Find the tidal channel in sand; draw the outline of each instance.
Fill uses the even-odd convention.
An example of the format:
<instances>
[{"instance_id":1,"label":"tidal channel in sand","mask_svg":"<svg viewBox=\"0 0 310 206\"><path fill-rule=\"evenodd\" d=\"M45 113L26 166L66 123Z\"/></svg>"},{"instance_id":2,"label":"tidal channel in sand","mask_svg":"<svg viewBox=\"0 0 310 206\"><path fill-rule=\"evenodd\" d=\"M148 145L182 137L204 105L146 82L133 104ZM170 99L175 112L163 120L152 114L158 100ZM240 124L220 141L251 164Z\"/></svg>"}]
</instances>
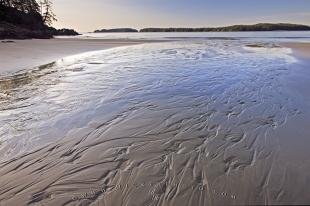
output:
<instances>
[{"instance_id":1,"label":"tidal channel in sand","mask_svg":"<svg viewBox=\"0 0 310 206\"><path fill-rule=\"evenodd\" d=\"M0 105L1 140L0 153L3 158L0 164L0 205L23 205L32 204L55 205L179 205L276 204L309 204L310 183L309 141L310 130L309 126L310 102L308 89L310 85L309 61L293 54L289 48L278 46L273 42L262 42L259 47L249 47L250 40L183 40L185 41L153 43L115 48L67 58L23 73L5 77L0 80Z\"/></svg>"}]
</instances>

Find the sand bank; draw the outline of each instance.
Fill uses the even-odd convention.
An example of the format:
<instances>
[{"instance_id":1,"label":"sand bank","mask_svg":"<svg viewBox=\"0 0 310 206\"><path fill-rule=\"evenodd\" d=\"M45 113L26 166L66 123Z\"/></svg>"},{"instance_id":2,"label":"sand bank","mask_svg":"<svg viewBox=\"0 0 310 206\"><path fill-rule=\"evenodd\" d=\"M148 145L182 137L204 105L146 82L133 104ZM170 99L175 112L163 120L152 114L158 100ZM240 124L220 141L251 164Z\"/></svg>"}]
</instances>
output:
<instances>
[{"instance_id":1,"label":"sand bank","mask_svg":"<svg viewBox=\"0 0 310 206\"><path fill-rule=\"evenodd\" d=\"M142 48L127 48L100 54L96 57L83 59L65 68L55 64L30 75L25 84L21 84L21 75L9 80L1 102L2 110L0 122L11 122L3 127L3 134L15 135L19 139L10 143L2 142L2 151L13 153L28 142L33 145L37 143L41 146L5 161L0 161L0 205L7 205L162 205L239 205L306 204L310 202L309 193L309 130L310 102L306 90L310 84L307 60L289 64L284 58L291 59L286 55L245 52L239 56L242 46L230 45L226 47L230 52L219 55L217 51L225 46L220 43L214 44L210 53L198 53L205 51L205 44L188 43L180 45L146 45ZM49 144L42 144L44 137L34 138L41 134L53 141ZM69 130L63 137L56 132Z\"/></svg>"},{"instance_id":2,"label":"sand bank","mask_svg":"<svg viewBox=\"0 0 310 206\"><path fill-rule=\"evenodd\" d=\"M20 70L32 68L40 65L47 64L64 57L90 51L102 50L114 47L144 43L147 41L137 40L99 40L93 39L89 40L83 39L56 39L42 40L37 39L35 40L15 40L8 42L4 41L0 42L0 73L3 74L9 73L13 73Z\"/></svg>"},{"instance_id":3,"label":"sand bank","mask_svg":"<svg viewBox=\"0 0 310 206\"><path fill-rule=\"evenodd\" d=\"M308 61L299 61L292 64L282 59L286 57L261 52L254 56L253 52L235 53L234 45L227 45L230 52L223 55L201 55L200 51L205 51L204 45L192 48L190 44L181 48L170 45L153 49L154 44L139 48L121 50L112 54L105 53L94 58L82 60L63 69L54 64L30 75L25 84L20 83L22 76L13 77L7 81L1 104L2 110L0 121L11 123L2 127L5 134L15 135L18 139L14 144L2 142L2 151L13 153L28 142L41 145L35 149L0 162L0 205L164 205L242 205L309 204L309 133L310 100L308 91L310 80ZM53 142L43 145L43 138L35 138L40 132ZM59 140L57 131L71 130ZM297 57L300 50L296 44L291 44ZM215 44L212 51L224 46ZM191 67L198 62L201 67ZM112 61L123 57L123 61ZM50 127L52 132L47 132Z\"/></svg>"},{"instance_id":4,"label":"sand bank","mask_svg":"<svg viewBox=\"0 0 310 206\"><path fill-rule=\"evenodd\" d=\"M282 43L281 45L285 47L291 48L296 55L303 58L310 58L310 43L293 42L290 42L286 43Z\"/></svg>"}]
</instances>

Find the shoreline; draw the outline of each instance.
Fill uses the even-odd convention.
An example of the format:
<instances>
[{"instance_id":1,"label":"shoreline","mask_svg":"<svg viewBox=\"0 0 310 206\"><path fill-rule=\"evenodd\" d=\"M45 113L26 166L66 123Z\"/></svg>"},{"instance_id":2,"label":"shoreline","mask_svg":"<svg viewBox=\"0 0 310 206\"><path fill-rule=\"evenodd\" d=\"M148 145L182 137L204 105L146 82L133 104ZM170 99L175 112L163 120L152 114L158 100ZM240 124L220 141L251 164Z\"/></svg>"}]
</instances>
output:
<instances>
[{"instance_id":1,"label":"shoreline","mask_svg":"<svg viewBox=\"0 0 310 206\"><path fill-rule=\"evenodd\" d=\"M42 39L20 40L2 40L0 43L0 76L6 76L27 69L31 69L38 66L47 64L64 58L70 56L88 52L104 50L117 47L133 45L156 42L163 42L159 40L121 39L88 39L66 38L56 38L52 39ZM293 53L297 58L308 59L310 58L310 43L302 42L284 42L279 45L292 49Z\"/></svg>"},{"instance_id":2,"label":"shoreline","mask_svg":"<svg viewBox=\"0 0 310 206\"><path fill-rule=\"evenodd\" d=\"M280 43L280 45L288 48L292 49L293 53L293 55L297 56L298 58L309 59L310 57L310 43L304 42L286 42L284 43Z\"/></svg>"},{"instance_id":3,"label":"shoreline","mask_svg":"<svg viewBox=\"0 0 310 206\"><path fill-rule=\"evenodd\" d=\"M20 40L2 40L0 43L0 76L10 75L19 71L32 68L59 60L68 56L80 54L87 52L103 50L123 46L127 46L140 44L152 42L156 42L158 41L144 40L118 40L90 39L80 39L68 38L64 39L60 38L55 38L53 39L42 39Z\"/></svg>"}]
</instances>

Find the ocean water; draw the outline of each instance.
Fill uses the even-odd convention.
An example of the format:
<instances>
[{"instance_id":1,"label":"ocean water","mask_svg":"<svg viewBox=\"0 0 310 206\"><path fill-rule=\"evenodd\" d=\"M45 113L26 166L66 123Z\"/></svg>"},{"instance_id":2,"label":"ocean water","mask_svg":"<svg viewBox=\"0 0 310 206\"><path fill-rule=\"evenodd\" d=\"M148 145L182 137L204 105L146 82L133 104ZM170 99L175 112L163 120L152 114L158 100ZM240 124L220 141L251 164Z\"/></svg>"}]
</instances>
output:
<instances>
[{"instance_id":1,"label":"ocean water","mask_svg":"<svg viewBox=\"0 0 310 206\"><path fill-rule=\"evenodd\" d=\"M151 33L153 32L147 33L81 33L83 34L74 38L89 39L141 39L160 40L175 39L179 38L184 39L184 38L191 39L214 39L220 38L237 39L248 39L264 41L289 41L310 42L310 31L291 31L287 32L283 31L274 31L272 32L192 32L194 33L188 32L183 32ZM67 37L65 36L61 36L57 38L72 38L72 36Z\"/></svg>"},{"instance_id":2,"label":"ocean water","mask_svg":"<svg viewBox=\"0 0 310 206\"><path fill-rule=\"evenodd\" d=\"M24 155L19 158L20 164L14 170L16 174L29 174L28 179L29 190L21 195L31 197L29 202L53 203L54 199L50 196L62 198L64 202L82 200L73 195L87 192L87 188L115 184L123 186L129 184L130 189L123 191L110 191L107 196L99 198L102 193L98 194L89 201L103 201L110 202L120 201L124 204L132 204L145 205L153 201L161 201L161 205L203 205L209 203L278 203L282 201L291 202L303 199L296 194L285 195L291 192L290 186L283 184L277 188L275 183L278 177L288 178L286 170L276 161L280 150L279 137L275 136L275 131L285 126L286 122L304 112L298 103L303 100L285 90L286 78L291 75L298 60L293 56L291 49L280 47L273 41L262 41L250 39L235 40L225 39L184 39L177 41L152 43L116 48L73 56L17 74L0 79L0 153L3 161L34 150L30 155ZM39 170L50 176L43 193L36 199L35 193L38 189L32 181L41 179ZM12 190L0 194L0 198L9 201ZM3 170L15 164L15 160L7 162L2 165ZM136 189L132 186L133 182L149 187ZM14 183L7 182L5 187L14 188ZM70 194L63 196L64 186ZM204 193L200 192L201 188L205 189ZM145 196L139 195L144 191Z\"/></svg>"}]
</instances>

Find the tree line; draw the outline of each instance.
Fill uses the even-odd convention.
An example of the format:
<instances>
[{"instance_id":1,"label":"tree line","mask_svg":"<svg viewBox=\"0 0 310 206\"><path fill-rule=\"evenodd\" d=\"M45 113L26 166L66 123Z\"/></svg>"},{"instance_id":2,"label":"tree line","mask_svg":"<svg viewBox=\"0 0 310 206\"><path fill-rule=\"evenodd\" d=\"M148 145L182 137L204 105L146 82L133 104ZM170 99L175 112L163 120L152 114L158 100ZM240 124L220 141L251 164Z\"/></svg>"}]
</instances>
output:
<instances>
[{"instance_id":1,"label":"tree line","mask_svg":"<svg viewBox=\"0 0 310 206\"><path fill-rule=\"evenodd\" d=\"M310 30L310 26L304 25L295 24L281 23L276 24L266 23L258 23L260 24L248 25L236 25L224 27L206 28L149 28L141 29L140 32L231 32L250 31L308 31Z\"/></svg>"},{"instance_id":2,"label":"tree line","mask_svg":"<svg viewBox=\"0 0 310 206\"><path fill-rule=\"evenodd\" d=\"M129 28L106 29L96 30L93 32L97 33L123 32L233 32L254 31L310 31L310 26L297 24L281 23L258 23L260 24L248 25L236 25L224 27L220 27L208 28L207 27L201 28L172 28L174 27L168 28L146 28L142 29L139 31L135 29Z\"/></svg>"},{"instance_id":3,"label":"tree line","mask_svg":"<svg viewBox=\"0 0 310 206\"><path fill-rule=\"evenodd\" d=\"M51 25L53 21L57 20L52 8L52 1L50 0L42 0L38 1L34 0L0 0L0 6L9 7L14 8L25 13L33 13L40 14L42 18L43 23L47 25Z\"/></svg>"}]
</instances>

